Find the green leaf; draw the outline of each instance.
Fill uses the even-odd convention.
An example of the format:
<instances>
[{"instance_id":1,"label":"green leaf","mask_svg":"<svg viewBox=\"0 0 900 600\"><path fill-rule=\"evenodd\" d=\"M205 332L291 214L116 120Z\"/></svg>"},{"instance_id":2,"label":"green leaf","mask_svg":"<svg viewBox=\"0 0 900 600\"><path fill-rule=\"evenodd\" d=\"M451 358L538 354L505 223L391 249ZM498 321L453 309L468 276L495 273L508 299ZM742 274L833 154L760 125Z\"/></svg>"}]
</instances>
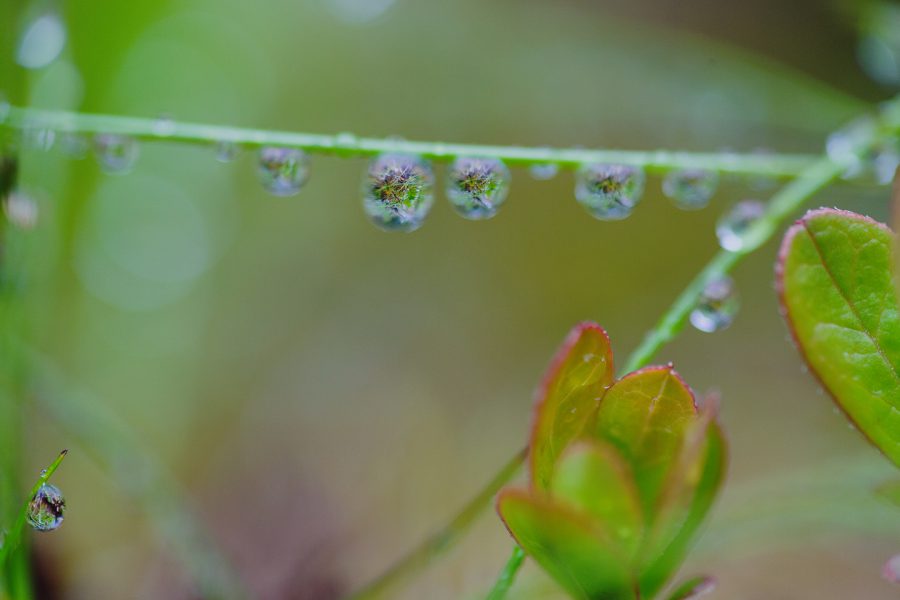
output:
<instances>
[{"instance_id":1,"label":"green leaf","mask_svg":"<svg viewBox=\"0 0 900 600\"><path fill-rule=\"evenodd\" d=\"M778 285L784 312L798 346L810 367L846 414L875 446L900 466L900 317L891 272L893 236L886 227L866 217L832 209L820 209L809 213L788 231L782 245L777 274Z\"/></svg>"},{"instance_id":2,"label":"green leaf","mask_svg":"<svg viewBox=\"0 0 900 600\"><path fill-rule=\"evenodd\" d=\"M680 452L669 473L659 497L653 523L642 552L642 566L640 570L640 588L643 597L651 597L667 582L682 562L713 502L724 477L727 457L727 449L724 434L716 421L718 402L708 400L699 418L690 425Z\"/></svg>"},{"instance_id":3,"label":"green leaf","mask_svg":"<svg viewBox=\"0 0 900 600\"><path fill-rule=\"evenodd\" d=\"M645 514L649 518L653 514L662 485L678 455L687 427L696 417L697 412L693 394L670 365L659 367L648 367L625 376L610 387L599 406L594 427L595 437L612 443L631 465Z\"/></svg>"},{"instance_id":4,"label":"green leaf","mask_svg":"<svg viewBox=\"0 0 900 600\"><path fill-rule=\"evenodd\" d=\"M609 339L605 331L594 323L581 323L572 330L557 353L537 392L535 404L535 416L530 440L529 463L532 485L539 489L548 489L555 461L570 442L581 434L586 422L594 411L603 392L612 382L614 374L612 351Z\"/></svg>"},{"instance_id":5,"label":"green leaf","mask_svg":"<svg viewBox=\"0 0 900 600\"><path fill-rule=\"evenodd\" d=\"M620 547L624 556L633 558L642 539L643 519L640 502L630 469L621 456L611 445L595 440L578 441L570 446L560 459L554 471L551 487L552 497L556 500L568 502L571 506L589 515Z\"/></svg>"},{"instance_id":6,"label":"green leaf","mask_svg":"<svg viewBox=\"0 0 900 600\"><path fill-rule=\"evenodd\" d=\"M581 600L636 600L636 585L631 576L627 558L621 555L606 533L600 529L586 516L525 490L505 490L498 498L497 508L509 531L523 549L574 598Z\"/></svg>"}]
</instances>

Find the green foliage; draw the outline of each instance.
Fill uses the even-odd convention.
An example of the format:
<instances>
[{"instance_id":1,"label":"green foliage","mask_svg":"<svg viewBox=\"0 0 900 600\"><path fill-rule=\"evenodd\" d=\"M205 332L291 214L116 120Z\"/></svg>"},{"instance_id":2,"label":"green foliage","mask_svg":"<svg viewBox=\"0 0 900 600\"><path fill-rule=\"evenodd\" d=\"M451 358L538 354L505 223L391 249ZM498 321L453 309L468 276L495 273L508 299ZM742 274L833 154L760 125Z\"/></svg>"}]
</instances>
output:
<instances>
[{"instance_id":1,"label":"green foliage","mask_svg":"<svg viewBox=\"0 0 900 600\"><path fill-rule=\"evenodd\" d=\"M891 270L893 235L885 226L861 215L830 209L810 211L787 232L782 247L777 272L778 285L784 312L799 349L815 374L845 413L870 441L896 464L900 466L900 316Z\"/></svg>"},{"instance_id":2,"label":"green foliage","mask_svg":"<svg viewBox=\"0 0 900 600\"><path fill-rule=\"evenodd\" d=\"M574 329L560 349L539 389L530 448L531 482L530 490L506 490L498 497L498 511L515 539L572 597L587 600L633 600L655 596L680 564L721 483L725 461L725 441L715 420L717 403L712 400L699 412L692 393L671 366L651 367L629 374L612 384L612 358L607 334L594 324L581 324Z\"/></svg>"}]
</instances>

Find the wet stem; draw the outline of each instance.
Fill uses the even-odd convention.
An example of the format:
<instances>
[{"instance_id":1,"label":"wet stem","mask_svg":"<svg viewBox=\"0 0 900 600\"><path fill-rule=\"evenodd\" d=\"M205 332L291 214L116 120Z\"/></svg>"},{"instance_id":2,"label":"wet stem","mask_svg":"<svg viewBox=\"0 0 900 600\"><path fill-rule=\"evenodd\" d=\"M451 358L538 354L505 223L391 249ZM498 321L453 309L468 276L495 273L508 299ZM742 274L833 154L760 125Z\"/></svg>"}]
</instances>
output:
<instances>
[{"instance_id":1,"label":"wet stem","mask_svg":"<svg viewBox=\"0 0 900 600\"><path fill-rule=\"evenodd\" d=\"M138 138L207 145L230 143L245 147L282 146L341 157L374 156L384 153L412 154L435 160L447 160L462 156L473 156L503 160L511 165L554 165L571 168L593 163L607 163L637 166L655 174L681 169L702 169L725 173L792 178L771 200L764 215L753 224L745 234L745 245L738 252L720 251L687 286L626 362L625 373L646 365L664 345L678 335L707 283L730 272L742 259L770 239L787 219L812 196L842 174L848 166L826 158L801 155L756 155L533 148L505 146L484 146L355 137L344 134L334 136L259 130L175 122L162 133L153 119L84 114L0 105L0 126L16 130L43 128L82 134L117 134ZM357 600L380 598L401 585L450 549L472 525L497 491L518 473L526 452L522 450L514 456L447 526L415 548L386 572L353 596ZM4 473L15 473L9 456L17 456L18 409L8 396L13 387L6 387L0 401L0 421L16 435L4 437ZM872 135L855 149L861 157L887 135L893 135L900 126L900 98L885 105ZM501 600L511 587L524 560L524 554L517 546L490 592L490 600ZM5 419L11 406L13 419Z\"/></svg>"}]
</instances>

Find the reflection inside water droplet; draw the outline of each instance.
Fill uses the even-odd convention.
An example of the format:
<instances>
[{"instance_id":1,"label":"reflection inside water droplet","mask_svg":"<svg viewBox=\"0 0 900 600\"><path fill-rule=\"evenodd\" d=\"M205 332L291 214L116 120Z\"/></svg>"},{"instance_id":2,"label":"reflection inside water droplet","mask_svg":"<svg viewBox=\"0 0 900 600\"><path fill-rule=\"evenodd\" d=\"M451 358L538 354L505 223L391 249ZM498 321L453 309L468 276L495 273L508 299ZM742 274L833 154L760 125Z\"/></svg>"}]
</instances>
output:
<instances>
[{"instance_id":1,"label":"reflection inside water droplet","mask_svg":"<svg viewBox=\"0 0 900 600\"><path fill-rule=\"evenodd\" d=\"M505 202L508 192L511 178L510 171L502 161L489 158L469 158L463 157L455 160L451 166L446 188L447 195L454 209L465 218L477 220L490 218L496 214L500 206Z\"/></svg>"},{"instance_id":2,"label":"reflection inside water droplet","mask_svg":"<svg viewBox=\"0 0 900 600\"><path fill-rule=\"evenodd\" d=\"M645 176L642 170L631 166L602 164L583 165L576 174L576 186L575 191L576 199L595 217L602 220L620 220L628 217L640 200L644 188Z\"/></svg>"},{"instance_id":3,"label":"reflection inside water droplet","mask_svg":"<svg viewBox=\"0 0 900 600\"><path fill-rule=\"evenodd\" d=\"M56 529L63 523L65 508L65 500L59 488L49 483L44 483L29 503L27 511L27 519L32 528L38 531L51 531Z\"/></svg>"},{"instance_id":4,"label":"reflection inside water droplet","mask_svg":"<svg viewBox=\"0 0 900 600\"><path fill-rule=\"evenodd\" d=\"M729 277L725 276L711 280L706 286L698 299L697 304L691 313L689 319L692 325L700 331L710 333L722 330L730 326L733 322L739 308L739 300L733 280Z\"/></svg>"},{"instance_id":5,"label":"reflection inside water droplet","mask_svg":"<svg viewBox=\"0 0 900 600\"><path fill-rule=\"evenodd\" d=\"M304 152L298 149L282 147L264 147L259 151L258 176L265 189L276 196L292 196L297 194L309 178L309 158Z\"/></svg>"},{"instance_id":6,"label":"reflection inside water droplet","mask_svg":"<svg viewBox=\"0 0 900 600\"><path fill-rule=\"evenodd\" d=\"M677 207L684 210L696 210L706 207L716 191L719 177L717 172L700 169L685 169L669 172L665 177L662 185L663 193L672 200Z\"/></svg>"},{"instance_id":7,"label":"reflection inside water droplet","mask_svg":"<svg viewBox=\"0 0 900 600\"><path fill-rule=\"evenodd\" d=\"M413 231L421 226L433 203L433 176L430 165L420 157L400 154L387 154L376 157L370 164L362 188L364 210L371 220L380 228L391 231Z\"/></svg>"}]
</instances>

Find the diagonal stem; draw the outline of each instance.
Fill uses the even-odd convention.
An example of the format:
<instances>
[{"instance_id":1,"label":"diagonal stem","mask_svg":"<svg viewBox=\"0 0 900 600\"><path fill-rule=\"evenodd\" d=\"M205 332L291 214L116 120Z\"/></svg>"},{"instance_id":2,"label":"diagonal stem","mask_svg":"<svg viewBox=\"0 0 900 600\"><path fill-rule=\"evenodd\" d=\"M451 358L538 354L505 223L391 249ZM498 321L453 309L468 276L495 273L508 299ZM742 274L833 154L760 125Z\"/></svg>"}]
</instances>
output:
<instances>
[{"instance_id":1,"label":"diagonal stem","mask_svg":"<svg viewBox=\"0 0 900 600\"><path fill-rule=\"evenodd\" d=\"M164 127L155 119L34 109L0 105L0 126L15 129L46 129L85 134L119 134L145 139L209 145L228 143L246 147L277 146L292 147L315 153L347 157L358 156L369 157L384 153L415 154L432 160L448 160L462 156L474 156L500 159L512 165L538 165L551 164L570 168L592 163L610 163L642 167L652 173L662 173L679 169L701 169L727 173L776 177L794 177L816 160L815 156L796 154L755 154L569 149L509 146L499 146L410 141L392 138L374 138L358 137L351 134L325 135L241 128L226 126L167 121Z\"/></svg>"}]
</instances>

